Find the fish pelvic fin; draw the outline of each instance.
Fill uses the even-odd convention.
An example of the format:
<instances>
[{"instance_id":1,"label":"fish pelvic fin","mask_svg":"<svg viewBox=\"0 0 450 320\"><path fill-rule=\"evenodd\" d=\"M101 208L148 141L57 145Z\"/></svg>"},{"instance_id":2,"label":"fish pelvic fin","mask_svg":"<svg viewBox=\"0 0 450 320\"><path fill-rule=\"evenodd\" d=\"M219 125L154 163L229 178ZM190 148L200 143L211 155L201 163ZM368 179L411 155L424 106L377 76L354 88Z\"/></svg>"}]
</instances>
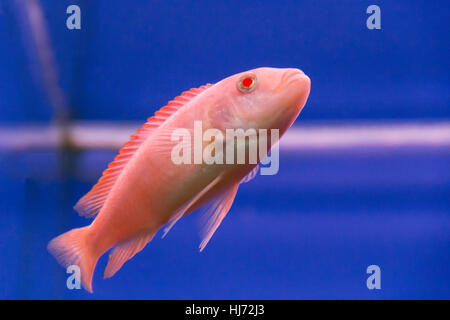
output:
<instances>
[{"instance_id":1,"label":"fish pelvic fin","mask_svg":"<svg viewBox=\"0 0 450 320\"><path fill-rule=\"evenodd\" d=\"M48 250L65 269L71 265L75 265L80 268L81 278L81 282L84 288L91 293L93 293L92 286L92 280L94 269L100 254L94 254L88 244L89 242L87 238L88 230L89 226L71 230L57 237L50 241L47 247Z\"/></svg>"},{"instance_id":2,"label":"fish pelvic fin","mask_svg":"<svg viewBox=\"0 0 450 320\"><path fill-rule=\"evenodd\" d=\"M206 221L205 225L203 229L203 238L199 247L201 253L204 249L219 226L229 211L234 201L237 192L239 187L239 183L227 189L217 196L211 202L205 211Z\"/></svg>"},{"instance_id":3,"label":"fish pelvic fin","mask_svg":"<svg viewBox=\"0 0 450 320\"><path fill-rule=\"evenodd\" d=\"M181 218L192 209L200 199L201 199L219 183L222 178L223 177L219 176L212 181L198 194L179 209L177 211L170 219L165 228L162 237L163 239L171 229L180 218Z\"/></svg>"},{"instance_id":4,"label":"fish pelvic fin","mask_svg":"<svg viewBox=\"0 0 450 320\"><path fill-rule=\"evenodd\" d=\"M96 216L105 202L110 192L123 170L136 152L141 146L163 123L191 100L209 88L214 85L209 83L198 88L193 88L176 97L159 110L155 112L155 115L147 119L147 121L124 145L114 159L103 172L102 176L89 192L78 201L74 207L78 214L87 218L92 218Z\"/></svg>"},{"instance_id":5,"label":"fish pelvic fin","mask_svg":"<svg viewBox=\"0 0 450 320\"><path fill-rule=\"evenodd\" d=\"M202 241L199 247L202 252L219 226L229 211L233 203L240 184L239 182L227 188L214 197L205 204L203 214L205 223L202 232ZM169 231L178 220L193 209L206 195L210 191L219 184L223 177L219 175L212 181L196 196L179 209L171 218L164 230L163 239Z\"/></svg>"},{"instance_id":6,"label":"fish pelvic fin","mask_svg":"<svg viewBox=\"0 0 450 320\"><path fill-rule=\"evenodd\" d=\"M140 235L121 242L114 248L112 253L109 256L109 260L104 272L104 278L110 278L122 267L124 263L130 259L144 248L149 241L151 241L155 233L150 234Z\"/></svg>"}]
</instances>

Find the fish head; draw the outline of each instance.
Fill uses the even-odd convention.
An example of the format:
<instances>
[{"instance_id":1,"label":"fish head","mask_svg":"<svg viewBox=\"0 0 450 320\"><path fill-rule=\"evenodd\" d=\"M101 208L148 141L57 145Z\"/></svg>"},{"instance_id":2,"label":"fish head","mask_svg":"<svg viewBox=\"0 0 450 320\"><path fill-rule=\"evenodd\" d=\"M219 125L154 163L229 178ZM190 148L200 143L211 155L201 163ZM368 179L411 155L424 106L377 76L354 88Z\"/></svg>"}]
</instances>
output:
<instances>
[{"instance_id":1,"label":"fish head","mask_svg":"<svg viewBox=\"0 0 450 320\"><path fill-rule=\"evenodd\" d=\"M265 67L247 71L231 76L216 84L220 88L222 92L226 93L222 100L222 103L227 112L227 124L229 128L279 129L282 133L289 128L298 116L305 104L310 91L310 79L301 70L294 68L271 68Z\"/></svg>"}]
</instances>

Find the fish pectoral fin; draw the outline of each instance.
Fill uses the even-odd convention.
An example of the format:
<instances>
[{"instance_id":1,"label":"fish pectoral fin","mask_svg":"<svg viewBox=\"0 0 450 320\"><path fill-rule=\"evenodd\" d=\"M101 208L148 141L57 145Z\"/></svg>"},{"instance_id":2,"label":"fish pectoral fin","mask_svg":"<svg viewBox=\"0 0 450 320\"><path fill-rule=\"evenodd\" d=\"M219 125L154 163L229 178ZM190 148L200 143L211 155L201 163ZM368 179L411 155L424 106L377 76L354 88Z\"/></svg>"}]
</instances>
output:
<instances>
[{"instance_id":1,"label":"fish pectoral fin","mask_svg":"<svg viewBox=\"0 0 450 320\"><path fill-rule=\"evenodd\" d=\"M155 233L150 234L146 234L137 236L121 242L114 248L112 253L109 256L109 260L104 272L104 278L109 278L113 276L122 266L125 262L132 258L135 254L141 251L149 241L151 241Z\"/></svg>"},{"instance_id":2,"label":"fish pectoral fin","mask_svg":"<svg viewBox=\"0 0 450 320\"><path fill-rule=\"evenodd\" d=\"M211 201L205 213L207 219L205 226L203 230L203 238L201 243L199 247L201 252L204 249L219 226L231 207L239 187L239 183L226 190L219 195L215 197L215 199Z\"/></svg>"}]
</instances>

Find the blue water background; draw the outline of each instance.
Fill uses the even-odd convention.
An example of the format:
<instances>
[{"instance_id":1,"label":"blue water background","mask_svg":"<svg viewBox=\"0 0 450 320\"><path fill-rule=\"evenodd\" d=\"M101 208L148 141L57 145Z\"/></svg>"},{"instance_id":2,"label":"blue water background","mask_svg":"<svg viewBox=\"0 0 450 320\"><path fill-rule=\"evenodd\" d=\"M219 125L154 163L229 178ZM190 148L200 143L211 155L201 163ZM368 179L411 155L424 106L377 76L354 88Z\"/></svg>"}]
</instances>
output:
<instances>
[{"instance_id":1,"label":"blue water background","mask_svg":"<svg viewBox=\"0 0 450 320\"><path fill-rule=\"evenodd\" d=\"M101 280L107 257L101 257L94 276L94 296L80 290L66 290L67 274L44 249L51 238L72 228L86 225L88 221L77 216L72 207L91 187L115 153L96 150L65 154L55 150L35 150L23 152L0 151L0 298L77 299L125 298L174 299L291 299L328 298L385 299L450 298L450 150L446 147L423 146L404 148L352 148L344 150L299 151L281 152L279 175L257 178L241 187L232 209L204 251L199 254L198 217L195 213L181 220L163 240L158 236L111 279ZM449 1L315 1L119 1L115 0L57 1L43 0L42 4L60 76L60 84L70 105L72 118L79 120L143 121L181 91L207 83L213 83L231 74L260 66L299 67L311 77L312 88L308 103L295 126L318 121L322 123L370 121L432 121L449 120ZM0 4L0 126L29 123L50 124L53 113L38 70L32 66L37 58L30 53L17 5L7 0ZM66 7L71 4L81 5L83 29L74 31L66 28ZM382 14L382 30L366 29L366 7L378 3ZM366 286L366 267L373 264L379 265L382 273L381 290L368 290Z\"/></svg>"}]
</instances>

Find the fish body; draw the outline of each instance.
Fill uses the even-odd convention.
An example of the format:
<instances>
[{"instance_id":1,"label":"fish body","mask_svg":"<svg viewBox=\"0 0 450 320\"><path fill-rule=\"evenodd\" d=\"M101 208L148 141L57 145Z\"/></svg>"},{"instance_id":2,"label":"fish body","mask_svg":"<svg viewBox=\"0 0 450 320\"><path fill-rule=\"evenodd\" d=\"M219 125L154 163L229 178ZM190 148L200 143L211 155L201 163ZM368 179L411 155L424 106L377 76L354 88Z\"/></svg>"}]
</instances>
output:
<instances>
[{"instance_id":1,"label":"fish body","mask_svg":"<svg viewBox=\"0 0 450 320\"><path fill-rule=\"evenodd\" d=\"M225 133L228 129L251 129L278 130L281 136L294 122L306 102L310 89L310 80L302 71L295 69L258 68L231 76L213 85L209 84L183 93L157 112L123 147L95 186L74 206L81 216L96 217L89 226L72 230L52 240L49 244L49 250L65 268L73 264L80 266L83 287L92 293L92 275L98 258L108 250L114 247L104 274L105 278L113 276L127 260L131 258L145 246L162 226L166 225L164 236L177 220L207 204L209 218L200 250L204 248L230 208L242 180L254 171L264 155L259 154L253 163L207 163L198 161L198 154L189 155L187 163L175 163L174 158L174 148L195 152L192 147L185 149L183 137L173 135L177 130L194 137L200 123L202 131L210 129L224 137L223 143L229 142ZM211 141L200 140L201 152L205 149ZM278 141L267 141L267 149L272 146ZM225 148L222 152L224 158L230 150ZM256 140L262 139L256 130ZM238 153L237 146L233 146L233 152ZM218 155L220 150L216 149L213 155Z\"/></svg>"}]
</instances>

